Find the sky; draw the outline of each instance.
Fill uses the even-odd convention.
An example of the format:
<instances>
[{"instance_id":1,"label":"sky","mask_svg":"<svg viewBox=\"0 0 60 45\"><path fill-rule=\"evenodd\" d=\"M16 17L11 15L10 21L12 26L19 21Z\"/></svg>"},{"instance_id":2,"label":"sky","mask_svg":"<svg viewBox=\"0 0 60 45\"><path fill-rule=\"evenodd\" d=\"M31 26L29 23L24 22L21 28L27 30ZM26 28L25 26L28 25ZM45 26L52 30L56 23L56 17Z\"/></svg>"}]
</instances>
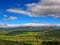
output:
<instances>
[{"instance_id":1,"label":"sky","mask_svg":"<svg viewBox=\"0 0 60 45\"><path fill-rule=\"evenodd\" d=\"M30 23L43 24L60 24L60 0L0 0L0 24L25 24L29 23L30 25Z\"/></svg>"}]
</instances>

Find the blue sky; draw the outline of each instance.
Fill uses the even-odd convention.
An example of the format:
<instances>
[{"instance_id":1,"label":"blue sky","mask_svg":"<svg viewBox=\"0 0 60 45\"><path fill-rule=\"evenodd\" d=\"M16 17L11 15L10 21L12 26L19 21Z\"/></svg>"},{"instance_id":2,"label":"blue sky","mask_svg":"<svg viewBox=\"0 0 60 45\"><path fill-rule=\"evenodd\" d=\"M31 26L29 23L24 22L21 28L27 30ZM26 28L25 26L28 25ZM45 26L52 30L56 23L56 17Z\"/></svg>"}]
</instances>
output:
<instances>
[{"instance_id":1,"label":"blue sky","mask_svg":"<svg viewBox=\"0 0 60 45\"><path fill-rule=\"evenodd\" d=\"M0 23L5 23L5 24L25 24L25 23L40 23L40 24L43 23L43 24L60 24L60 15L59 14L60 14L60 11L57 11L57 10L60 10L60 8L54 8L54 4L57 4L58 3L58 1L56 2L56 1L53 1L53 2L55 2L55 3L50 6L48 4L51 4L52 3L52 0L50 2L46 0L44 1L44 0L0 0ZM60 6L60 3L59 3L59 6ZM47 3L46 5L45 3ZM43 5L42 7L41 5ZM48 8L46 8L48 6ZM49 2L49 3L46 2ZM53 6L51 7L51 6ZM56 7L57 7L57 6ZM52 7L53 7L53 8ZM44 8L44 9L43 8ZM46 8L46 9L45 8ZM50 9L51 8L51 9ZM53 9L53 10L52 9ZM55 10L56 9L56 10Z\"/></svg>"}]
</instances>

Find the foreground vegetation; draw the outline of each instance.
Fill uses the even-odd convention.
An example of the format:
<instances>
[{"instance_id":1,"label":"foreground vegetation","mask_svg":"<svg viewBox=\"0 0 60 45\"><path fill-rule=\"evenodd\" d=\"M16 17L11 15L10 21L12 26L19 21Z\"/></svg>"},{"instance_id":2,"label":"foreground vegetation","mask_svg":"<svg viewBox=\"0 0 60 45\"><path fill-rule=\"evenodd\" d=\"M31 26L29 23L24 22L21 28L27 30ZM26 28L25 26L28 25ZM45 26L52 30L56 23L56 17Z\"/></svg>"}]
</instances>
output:
<instances>
[{"instance_id":1,"label":"foreground vegetation","mask_svg":"<svg viewBox=\"0 0 60 45\"><path fill-rule=\"evenodd\" d=\"M60 41L55 41L57 40L52 41L54 40L48 41L50 40L46 41L48 40L42 41L38 42L40 41L36 41L36 42L32 40L33 41L16 41L4 40L0 40L0 45L60 45Z\"/></svg>"},{"instance_id":2,"label":"foreground vegetation","mask_svg":"<svg viewBox=\"0 0 60 45\"><path fill-rule=\"evenodd\" d=\"M60 30L44 30L44 31L40 31L40 32L21 32L21 31L12 31L12 32L0 31L0 45L60 45L60 35L59 35L60 34ZM16 33L19 32L19 33ZM21 32L21 33L20 32Z\"/></svg>"}]
</instances>

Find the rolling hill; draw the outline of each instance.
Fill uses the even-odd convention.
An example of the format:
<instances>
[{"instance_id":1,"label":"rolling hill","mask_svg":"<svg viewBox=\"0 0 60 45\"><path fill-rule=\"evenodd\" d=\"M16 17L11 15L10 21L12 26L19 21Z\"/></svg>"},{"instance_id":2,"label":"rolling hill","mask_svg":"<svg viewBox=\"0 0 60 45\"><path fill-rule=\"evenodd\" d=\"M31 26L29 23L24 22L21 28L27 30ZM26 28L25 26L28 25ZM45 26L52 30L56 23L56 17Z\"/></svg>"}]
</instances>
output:
<instances>
[{"instance_id":1,"label":"rolling hill","mask_svg":"<svg viewBox=\"0 0 60 45\"><path fill-rule=\"evenodd\" d=\"M0 30L0 38L1 39L0 42L2 42L2 43L0 43L0 44L3 44L4 43L4 44L8 44L9 45L9 44L12 44L12 43L17 45L20 45L20 44L22 45L21 42L23 43L27 43L29 45L29 44L32 44L32 45L42 45L43 44L43 45L48 45L48 44L51 44L54 45L55 43L58 43L58 45L60 45L60 28L59 27L56 27L54 26L54 27L51 27L50 26L48 27L46 26L46 27L30 27L30 26L29 27L7 28L7 29L4 28L3 30ZM8 43L6 43L7 41ZM17 41L18 43L16 43ZM53 42L56 41L56 42ZM5 30L4 29L5 29Z\"/></svg>"}]
</instances>

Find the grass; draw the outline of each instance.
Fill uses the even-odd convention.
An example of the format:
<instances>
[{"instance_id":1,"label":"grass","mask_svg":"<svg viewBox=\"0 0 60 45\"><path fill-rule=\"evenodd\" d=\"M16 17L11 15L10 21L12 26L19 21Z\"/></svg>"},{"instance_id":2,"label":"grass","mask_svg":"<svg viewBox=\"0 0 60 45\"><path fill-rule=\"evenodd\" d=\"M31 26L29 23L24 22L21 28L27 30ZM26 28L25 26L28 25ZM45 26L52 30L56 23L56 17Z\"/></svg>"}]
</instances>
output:
<instances>
[{"instance_id":1,"label":"grass","mask_svg":"<svg viewBox=\"0 0 60 45\"><path fill-rule=\"evenodd\" d=\"M43 42L45 43L43 45L48 45L50 42L50 41L54 43L56 43L54 41L60 42L60 38L59 37L60 35L57 35L57 33L60 34L59 31L52 31L48 32L44 31L46 32L42 31L44 32L26 32L14 35L15 36L4 35L6 34L0 35L0 45L10 45L8 44L13 45L42 45L42 43ZM2 31L1 33L3 33ZM47 42L48 44L46 44ZM56 36L57 36L57 37L56 38ZM1 44L2 43L4 44ZM54 44L53 43L53 45L54 45ZM59 44L58 43L58 45L59 45Z\"/></svg>"},{"instance_id":2,"label":"grass","mask_svg":"<svg viewBox=\"0 0 60 45\"><path fill-rule=\"evenodd\" d=\"M15 35L15 36L19 36L22 37L20 36L24 37L28 36L26 37L30 36L34 36L38 35L39 32L23 32L25 33Z\"/></svg>"}]
</instances>

